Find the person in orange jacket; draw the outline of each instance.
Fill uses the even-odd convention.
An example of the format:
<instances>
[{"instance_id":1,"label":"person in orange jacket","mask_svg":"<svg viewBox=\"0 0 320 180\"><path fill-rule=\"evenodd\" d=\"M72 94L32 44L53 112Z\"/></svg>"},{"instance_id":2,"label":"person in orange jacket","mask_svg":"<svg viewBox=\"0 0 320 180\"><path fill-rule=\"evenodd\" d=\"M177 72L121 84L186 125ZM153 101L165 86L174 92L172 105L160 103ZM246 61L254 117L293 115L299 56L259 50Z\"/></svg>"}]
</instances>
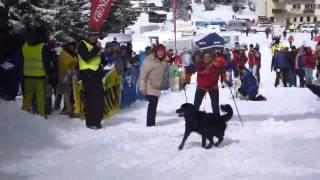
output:
<instances>
[{"instance_id":1,"label":"person in orange jacket","mask_svg":"<svg viewBox=\"0 0 320 180\"><path fill-rule=\"evenodd\" d=\"M220 114L219 107L219 91L218 87L219 75L224 81L226 80L226 76L225 69L227 66L227 64L224 57L222 53L216 53L214 56L212 53L208 52L204 52L202 58L197 60L195 63L196 63L197 78L197 88L195 94L194 104L197 110L198 109L199 110L203 99L206 93L208 92L211 100L211 104L213 112L213 113L218 114Z\"/></svg>"}]
</instances>

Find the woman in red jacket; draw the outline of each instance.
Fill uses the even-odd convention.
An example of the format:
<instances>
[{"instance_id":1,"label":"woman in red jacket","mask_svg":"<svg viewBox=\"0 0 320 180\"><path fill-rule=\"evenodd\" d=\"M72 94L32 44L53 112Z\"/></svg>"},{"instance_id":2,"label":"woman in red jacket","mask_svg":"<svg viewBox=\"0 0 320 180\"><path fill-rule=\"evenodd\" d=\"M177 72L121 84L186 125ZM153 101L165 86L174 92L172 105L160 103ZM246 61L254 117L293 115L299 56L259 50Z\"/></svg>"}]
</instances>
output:
<instances>
[{"instance_id":1,"label":"woman in red jacket","mask_svg":"<svg viewBox=\"0 0 320 180\"><path fill-rule=\"evenodd\" d=\"M202 59L196 61L197 77L197 88L195 94L194 104L197 110L198 109L199 111L200 106L205 95L208 91L211 101L211 104L213 112L213 113L220 114L219 107L219 95L218 82L220 74L223 80L226 80L225 67L226 69L227 64L224 58L223 54L218 53L214 56L211 54L207 52L206 51L203 55Z\"/></svg>"},{"instance_id":2,"label":"woman in red jacket","mask_svg":"<svg viewBox=\"0 0 320 180\"><path fill-rule=\"evenodd\" d=\"M312 51L311 47L307 47L306 49L306 53L304 57L305 69L305 76L306 82L307 84L311 84L313 80L313 70L315 69L316 65L316 61L315 56L312 52Z\"/></svg>"}]
</instances>

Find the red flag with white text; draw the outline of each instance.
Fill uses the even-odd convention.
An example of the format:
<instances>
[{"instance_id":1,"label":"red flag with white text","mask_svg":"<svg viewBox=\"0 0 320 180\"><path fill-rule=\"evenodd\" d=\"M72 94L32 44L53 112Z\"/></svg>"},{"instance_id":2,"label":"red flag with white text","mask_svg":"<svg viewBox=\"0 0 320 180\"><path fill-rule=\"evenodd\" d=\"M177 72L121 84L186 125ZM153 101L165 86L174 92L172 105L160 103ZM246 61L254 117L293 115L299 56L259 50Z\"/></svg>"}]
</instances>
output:
<instances>
[{"instance_id":1,"label":"red flag with white text","mask_svg":"<svg viewBox=\"0 0 320 180\"><path fill-rule=\"evenodd\" d=\"M89 29L92 30L99 32L101 31L101 28L105 20L111 9L112 4L112 0L92 0L91 8L91 12L89 24Z\"/></svg>"}]
</instances>

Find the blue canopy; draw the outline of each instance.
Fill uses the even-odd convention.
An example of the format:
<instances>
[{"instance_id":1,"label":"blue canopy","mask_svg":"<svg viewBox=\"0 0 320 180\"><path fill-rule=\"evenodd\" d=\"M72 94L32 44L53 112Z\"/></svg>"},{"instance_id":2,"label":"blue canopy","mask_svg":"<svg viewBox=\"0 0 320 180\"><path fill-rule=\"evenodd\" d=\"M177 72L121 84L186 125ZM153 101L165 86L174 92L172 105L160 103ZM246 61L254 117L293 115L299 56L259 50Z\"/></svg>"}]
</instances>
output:
<instances>
[{"instance_id":1,"label":"blue canopy","mask_svg":"<svg viewBox=\"0 0 320 180\"><path fill-rule=\"evenodd\" d=\"M216 33L210 33L210 34L201 39L197 41L196 40L196 44L199 48L200 49L205 49L215 47L223 47L224 45L224 39Z\"/></svg>"}]
</instances>

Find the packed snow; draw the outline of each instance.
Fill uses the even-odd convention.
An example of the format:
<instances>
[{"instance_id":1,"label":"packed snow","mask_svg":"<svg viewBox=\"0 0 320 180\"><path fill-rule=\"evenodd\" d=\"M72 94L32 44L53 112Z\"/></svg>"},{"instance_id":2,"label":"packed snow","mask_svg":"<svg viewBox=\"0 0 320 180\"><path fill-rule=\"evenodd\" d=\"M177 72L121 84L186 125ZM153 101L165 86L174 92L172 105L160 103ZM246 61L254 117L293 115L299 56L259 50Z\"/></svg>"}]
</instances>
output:
<instances>
[{"instance_id":1,"label":"packed snow","mask_svg":"<svg viewBox=\"0 0 320 180\"><path fill-rule=\"evenodd\" d=\"M175 111L185 100L184 93L164 93L159 102L157 117L157 126L153 128L145 128L146 102L137 102L135 107L124 109L112 119L104 123L105 129L97 131L87 129L82 121L58 115L53 115L47 120L20 110L21 100L14 102L1 102L0 141L0 179L149 179L247 179L317 179L320 175L320 163L317 158L320 153L320 124L319 120L320 110L320 102L307 88L274 88L273 83L276 74L270 72L270 64L271 58L269 46L270 40L266 40L264 34L249 35L249 37L241 36L240 41L250 43L260 42L263 60L261 93L269 99L265 102L252 102L236 100L244 123L244 129L240 123L236 112L226 132L225 140L220 147L207 150L201 149L201 139L199 135L193 133L187 142L184 150L178 152L177 148L181 140L184 130L184 120L176 116ZM220 103L234 106L229 89L220 89ZM193 102L196 84L192 84L187 87L188 102ZM208 95L204 100L201 110L212 111ZM297 44L310 37L306 34L294 34ZM306 41L306 43L314 44L314 42Z\"/></svg>"}]
</instances>

